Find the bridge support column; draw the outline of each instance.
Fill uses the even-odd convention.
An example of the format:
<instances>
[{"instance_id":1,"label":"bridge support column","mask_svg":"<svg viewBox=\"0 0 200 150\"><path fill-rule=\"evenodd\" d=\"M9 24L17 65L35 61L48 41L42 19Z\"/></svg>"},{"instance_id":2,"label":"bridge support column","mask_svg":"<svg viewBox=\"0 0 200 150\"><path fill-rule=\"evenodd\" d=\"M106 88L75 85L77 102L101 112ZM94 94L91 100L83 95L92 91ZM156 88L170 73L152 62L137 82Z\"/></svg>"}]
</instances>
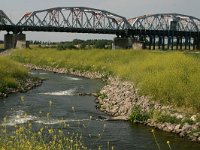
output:
<instances>
[{"instance_id":1,"label":"bridge support column","mask_svg":"<svg viewBox=\"0 0 200 150\"><path fill-rule=\"evenodd\" d=\"M156 44L156 37L157 36L153 35L153 50L155 50Z\"/></svg>"},{"instance_id":2,"label":"bridge support column","mask_svg":"<svg viewBox=\"0 0 200 150\"><path fill-rule=\"evenodd\" d=\"M196 45L196 49L199 50L200 50L200 38L197 38Z\"/></svg>"},{"instance_id":3,"label":"bridge support column","mask_svg":"<svg viewBox=\"0 0 200 150\"><path fill-rule=\"evenodd\" d=\"M129 37L122 37L124 38L120 37L115 37L117 38L114 38L113 48L111 49L127 49L132 48L133 43L134 39Z\"/></svg>"},{"instance_id":4,"label":"bridge support column","mask_svg":"<svg viewBox=\"0 0 200 150\"><path fill-rule=\"evenodd\" d=\"M165 50L165 36L163 36L162 39L162 50Z\"/></svg>"},{"instance_id":5,"label":"bridge support column","mask_svg":"<svg viewBox=\"0 0 200 150\"><path fill-rule=\"evenodd\" d=\"M5 34L4 37L4 45L5 49L21 48L26 48L26 35L24 34Z\"/></svg>"},{"instance_id":6,"label":"bridge support column","mask_svg":"<svg viewBox=\"0 0 200 150\"><path fill-rule=\"evenodd\" d=\"M151 50L152 42L152 36L150 34L149 39L149 50Z\"/></svg>"},{"instance_id":7,"label":"bridge support column","mask_svg":"<svg viewBox=\"0 0 200 150\"><path fill-rule=\"evenodd\" d=\"M178 35L176 38L176 50L180 49L179 48L180 42L180 37Z\"/></svg>"},{"instance_id":8,"label":"bridge support column","mask_svg":"<svg viewBox=\"0 0 200 150\"><path fill-rule=\"evenodd\" d=\"M187 50L188 42L188 37L185 37L185 50Z\"/></svg>"},{"instance_id":9,"label":"bridge support column","mask_svg":"<svg viewBox=\"0 0 200 150\"><path fill-rule=\"evenodd\" d=\"M180 40L180 50L182 50L182 46L183 42L182 35L179 40Z\"/></svg>"},{"instance_id":10,"label":"bridge support column","mask_svg":"<svg viewBox=\"0 0 200 150\"><path fill-rule=\"evenodd\" d=\"M27 48L26 43L26 35L24 34L17 34L16 37L16 48L20 48L19 49L23 48Z\"/></svg>"},{"instance_id":11,"label":"bridge support column","mask_svg":"<svg viewBox=\"0 0 200 150\"><path fill-rule=\"evenodd\" d=\"M10 49L15 48L15 43L16 45L15 40L15 35L13 34L5 34L4 37L4 48L6 49Z\"/></svg>"}]
</instances>

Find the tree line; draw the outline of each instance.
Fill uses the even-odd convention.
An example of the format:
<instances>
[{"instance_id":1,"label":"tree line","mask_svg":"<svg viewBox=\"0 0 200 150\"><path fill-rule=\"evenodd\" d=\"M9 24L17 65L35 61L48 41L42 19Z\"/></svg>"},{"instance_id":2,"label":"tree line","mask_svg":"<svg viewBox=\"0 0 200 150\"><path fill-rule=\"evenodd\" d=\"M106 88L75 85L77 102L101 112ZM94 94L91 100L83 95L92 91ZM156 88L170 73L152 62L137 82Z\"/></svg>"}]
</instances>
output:
<instances>
[{"instance_id":1,"label":"tree line","mask_svg":"<svg viewBox=\"0 0 200 150\"><path fill-rule=\"evenodd\" d=\"M92 48L99 49L110 49L112 46L113 41L112 40L102 39L93 39L87 40L75 39L72 41L55 42L50 42L34 41L30 41L30 44L37 45L39 45L41 47L50 47L57 48L58 50L75 49L94 49Z\"/></svg>"}]
</instances>

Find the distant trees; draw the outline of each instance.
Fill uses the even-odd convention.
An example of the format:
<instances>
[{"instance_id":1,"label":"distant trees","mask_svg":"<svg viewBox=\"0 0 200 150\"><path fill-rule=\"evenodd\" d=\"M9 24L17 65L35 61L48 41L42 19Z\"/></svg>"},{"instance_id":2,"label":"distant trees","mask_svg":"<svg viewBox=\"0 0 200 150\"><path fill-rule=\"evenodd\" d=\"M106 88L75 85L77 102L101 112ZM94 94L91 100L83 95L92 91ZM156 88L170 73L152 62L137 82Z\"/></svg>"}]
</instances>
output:
<instances>
[{"instance_id":1,"label":"distant trees","mask_svg":"<svg viewBox=\"0 0 200 150\"><path fill-rule=\"evenodd\" d=\"M70 42L68 41L64 42L60 42L57 46L58 51L59 50L72 49L89 49L93 48L100 49L106 49L111 48L112 44L112 40L98 39L86 40L74 39L74 40Z\"/></svg>"},{"instance_id":2,"label":"distant trees","mask_svg":"<svg viewBox=\"0 0 200 150\"><path fill-rule=\"evenodd\" d=\"M82 39L75 39L72 41L56 42L45 42L36 40L34 41L29 41L29 43L33 45L37 45L42 48L57 48L58 50L75 49L95 49L93 48L100 49L110 49L112 46L113 41L112 40L100 39L80 40Z\"/></svg>"}]
</instances>

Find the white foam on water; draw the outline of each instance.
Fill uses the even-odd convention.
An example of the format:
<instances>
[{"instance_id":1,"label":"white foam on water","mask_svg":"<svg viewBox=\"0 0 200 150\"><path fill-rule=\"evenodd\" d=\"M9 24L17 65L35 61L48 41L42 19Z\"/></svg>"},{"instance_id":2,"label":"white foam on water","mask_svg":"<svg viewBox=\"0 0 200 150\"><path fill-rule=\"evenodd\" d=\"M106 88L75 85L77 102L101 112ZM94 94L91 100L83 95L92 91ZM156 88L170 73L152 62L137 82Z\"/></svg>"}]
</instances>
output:
<instances>
[{"instance_id":1,"label":"white foam on water","mask_svg":"<svg viewBox=\"0 0 200 150\"><path fill-rule=\"evenodd\" d=\"M65 76L67 77L63 77L68 80L76 81L83 80L81 78L71 77Z\"/></svg>"},{"instance_id":2,"label":"white foam on water","mask_svg":"<svg viewBox=\"0 0 200 150\"><path fill-rule=\"evenodd\" d=\"M45 75L49 73L47 73L38 73L41 75Z\"/></svg>"},{"instance_id":3,"label":"white foam on water","mask_svg":"<svg viewBox=\"0 0 200 150\"><path fill-rule=\"evenodd\" d=\"M75 120L76 119L66 120L52 119L44 119L40 120L37 120L33 122L46 125L54 125L63 123L76 122L88 121L91 119L87 119Z\"/></svg>"},{"instance_id":4,"label":"white foam on water","mask_svg":"<svg viewBox=\"0 0 200 150\"><path fill-rule=\"evenodd\" d=\"M52 92L40 93L38 94L47 95L60 96L73 96L74 95L76 90L75 89L71 89L69 90L62 91Z\"/></svg>"},{"instance_id":5,"label":"white foam on water","mask_svg":"<svg viewBox=\"0 0 200 150\"><path fill-rule=\"evenodd\" d=\"M39 72L29 72L29 74L34 75L39 75L37 74L42 75L49 74L47 73L43 72L45 73Z\"/></svg>"},{"instance_id":6,"label":"white foam on water","mask_svg":"<svg viewBox=\"0 0 200 150\"><path fill-rule=\"evenodd\" d=\"M29 121L36 120L37 118L36 116L28 115L26 115L24 111L20 110L18 111L17 111L12 115L8 117L3 121L2 126L14 126L18 124L23 124L28 122Z\"/></svg>"}]
</instances>

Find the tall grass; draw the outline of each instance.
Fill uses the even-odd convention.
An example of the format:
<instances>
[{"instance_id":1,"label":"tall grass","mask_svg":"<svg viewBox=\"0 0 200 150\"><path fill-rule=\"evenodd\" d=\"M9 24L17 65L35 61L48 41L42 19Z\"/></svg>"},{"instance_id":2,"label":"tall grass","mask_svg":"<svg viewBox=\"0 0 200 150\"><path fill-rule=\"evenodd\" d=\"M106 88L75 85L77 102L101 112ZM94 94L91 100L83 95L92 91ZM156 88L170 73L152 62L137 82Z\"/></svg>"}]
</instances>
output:
<instances>
[{"instance_id":1,"label":"tall grass","mask_svg":"<svg viewBox=\"0 0 200 150\"><path fill-rule=\"evenodd\" d=\"M6 92L4 91L8 88L17 88L18 84L19 86L20 81L24 80L27 77L28 73L27 69L20 64L11 60L8 58L0 57L0 92Z\"/></svg>"},{"instance_id":2,"label":"tall grass","mask_svg":"<svg viewBox=\"0 0 200 150\"><path fill-rule=\"evenodd\" d=\"M191 108L195 111L200 111L200 60L192 56L179 52L165 52L137 51L131 51L119 50L115 51L107 50L79 50L59 51L52 49L33 49L31 50L19 50L12 53L11 58L20 62L25 63L31 63L36 65L45 66L49 66L59 68L71 68L83 71L98 71L118 76L124 79L132 81L140 90L141 94L148 95L152 97L155 100L159 101L164 104L173 104L174 106L186 108Z\"/></svg>"}]
</instances>

